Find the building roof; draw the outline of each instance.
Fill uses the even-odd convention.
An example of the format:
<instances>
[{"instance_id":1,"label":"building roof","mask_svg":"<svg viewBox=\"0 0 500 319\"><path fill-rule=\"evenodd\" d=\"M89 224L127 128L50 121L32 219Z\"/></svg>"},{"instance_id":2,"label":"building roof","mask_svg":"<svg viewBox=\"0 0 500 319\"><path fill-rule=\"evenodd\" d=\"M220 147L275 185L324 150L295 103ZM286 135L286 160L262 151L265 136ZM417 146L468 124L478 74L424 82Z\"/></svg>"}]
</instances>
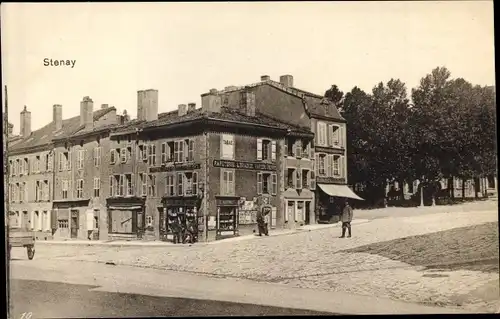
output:
<instances>
[{"instance_id":1,"label":"building roof","mask_svg":"<svg viewBox=\"0 0 500 319\"><path fill-rule=\"evenodd\" d=\"M71 136L83 129L84 126L80 125L80 116L76 116L71 118L63 120L62 126L61 130L55 132L54 127L54 121L37 130L32 132L27 138L21 137L22 138L9 146L9 151L16 151L50 144L55 139L59 139ZM105 109L100 109L93 112L93 118L95 122L108 113L116 110L113 106Z\"/></svg>"},{"instance_id":2,"label":"building roof","mask_svg":"<svg viewBox=\"0 0 500 319\"><path fill-rule=\"evenodd\" d=\"M282 122L257 112L255 116L249 116L240 112L239 110L227 107L221 107L221 112L219 113L214 112L209 114L204 112L201 108L199 108L182 116L178 116L178 110L158 114L158 120L147 122L145 121L133 120L125 124L117 126L113 129L113 132L118 134L132 132L138 129L143 129L163 126L203 119L206 119L235 122L245 124L267 126L278 129L288 130L292 132L303 133L311 133L311 131L307 129Z\"/></svg>"},{"instance_id":3,"label":"building roof","mask_svg":"<svg viewBox=\"0 0 500 319\"><path fill-rule=\"evenodd\" d=\"M346 121L340 114L335 104L330 101L326 97L293 87L289 87L272 80L267 80L243 86L234 86L217 92L218 94L222 94L246 89L263 85L268 85L287 93L302 99L307 112L313 117L318 116L337 120Z\"/></svg>"}]
</instances>

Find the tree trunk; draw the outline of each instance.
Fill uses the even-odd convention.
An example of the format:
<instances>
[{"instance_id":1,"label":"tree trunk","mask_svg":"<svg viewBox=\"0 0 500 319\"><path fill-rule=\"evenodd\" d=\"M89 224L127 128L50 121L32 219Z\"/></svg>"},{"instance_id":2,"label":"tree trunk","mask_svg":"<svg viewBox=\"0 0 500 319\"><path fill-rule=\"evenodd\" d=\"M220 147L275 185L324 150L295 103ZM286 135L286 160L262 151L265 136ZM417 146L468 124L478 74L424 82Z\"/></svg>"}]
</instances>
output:
<instances>
[{"instance_id":1,"label":"tree trunk","mask_svg":"<svg viewBox=\"0 0 500 319\"><path fill-rule=\"evenodd\" d=\"M422 186L420 188L420 207L424 207L424 200L423 195L424 187L422 183Z\"/></svg>"},{"instance_id":2,"label":"tree trunk","mask_svg":"<svg viewBox=\"0 0 500 319\"><path fill-rule=\"evenodd\" d=\"M466 179L462 178L462 199L465 200L465 180Z\"/></svg>"},{"instance_id":3,"label":"tree trunk","mask_svg":"<svg viewBox=\"0 0 500 319\"><path fill-rule=\"evenodd\" d=\"M449 197L452 199L454 199L454 178L452 177L448 179L448 183Z\"/></svg>"},{"instance_id":4,"label":"tree trunk","mask_svg":"<svg viewBox=\"0 0 500 319\"><path fill-rule=\"evenodd\" d=\"M404 196L404 188L405 190L404 180L400 180L399 185L400 183L400 200L403 201L404 201L405 197Z\"/></svg>"},{"instance_id":5,"label":"tree trunk","mask_svg":"<svg viewBox=\"0 0 500 319\"><path fill-rule=\"evenodd\" d=\"M479 178L475 177L473 178L474 184L474 193L475 199L478 199L479 198L478 194L479 184Z\"/></svg>"}]
</instances>

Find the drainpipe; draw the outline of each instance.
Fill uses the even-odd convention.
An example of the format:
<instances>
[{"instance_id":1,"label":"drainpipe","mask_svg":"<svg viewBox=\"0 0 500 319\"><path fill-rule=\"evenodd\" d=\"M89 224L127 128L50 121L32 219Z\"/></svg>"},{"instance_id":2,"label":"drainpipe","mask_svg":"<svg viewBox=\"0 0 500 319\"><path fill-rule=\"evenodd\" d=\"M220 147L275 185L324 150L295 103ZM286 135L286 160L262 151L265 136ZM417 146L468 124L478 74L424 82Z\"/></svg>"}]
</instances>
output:
<instances>
[{"instance_id":1,"label":"drainpipe","mask_svg":"<svg viewBox=\"0 0 500 319\"><path fill-rule=\"evenodd\" d=\"M203 211L204 229L203 234L205 242L209 241L208 240L208 204L207 200L208 200L207 194L208 182L208 169L209 165L208 152L208 132L204 132L205 140L205 170L204 175L205 173L204 184L205 182L203 198L204 197L203 207Z\"/></svg>"}]
</instances>

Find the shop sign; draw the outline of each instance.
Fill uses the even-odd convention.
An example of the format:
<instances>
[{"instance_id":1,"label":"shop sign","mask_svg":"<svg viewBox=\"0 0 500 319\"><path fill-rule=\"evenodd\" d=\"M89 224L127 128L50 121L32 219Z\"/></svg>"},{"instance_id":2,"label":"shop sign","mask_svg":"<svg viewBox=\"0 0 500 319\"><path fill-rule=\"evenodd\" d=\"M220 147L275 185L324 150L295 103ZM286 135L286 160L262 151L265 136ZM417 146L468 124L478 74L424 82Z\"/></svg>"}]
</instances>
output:
<instances>
[{"instance_id":1,"label":"shop sign","mask_svg":"<svg viewBox=\"0 0 500 319\"><path fill-rule=\"evenodd\" d=\"M165 172L177 170L192 170L199 169L201 168L201 164L197 163L173 163L175 164L171 164L164 166L149 167L149 172L152 173Z\"/></svg>"},{"instance_id":2,"label":"shop sign","mask_svg":"<svg viewBox=\"0 0 500 319\"><path fill-rule=\"evenodd\" d=\"M234 161L230 160L213 160L213 166L216 167L247 170L270 171L276 171L276 164L269 163L255 162Z\"/></svg>"},{"instance_id":3,"label":"shop sign","mask_svg":"<svg viewBox=\"0 0 500 319\"><path fill-rule=\"evenodd\" d=\"M167 206L173 206L188 207L192 207L196 206L197 202L196 200L188 199L166 199L165 202Z\"/></svg>"},{"instance_id":4,"label":"shop sign","mask_svg":"<svg viewBox=\"0 0 500 319\"><path fill-rule=\"evenodd\" d=\"M216 206L239 206L239 200L237 199L222 199L218 198L217 200L216 198Z\"/></svg>"},{"instance_id":5,"label":"shop sign","mask_svg":"<svg viewBox=\"0 0 500 319\"><path fill-rule=\"evenodd\" d=\"M345 179L343 178L325 177L317 177L316 180L317 183L328 184L345 184Z\"/></svg>"},{"instance_id":6,"label":"shop sign","mask_svg":"<svg viewBox=\"0 0 500 319\"><path fill-rule=\"evenodd\" d=\"M243 225L256 224L257 222L257 210L240 210L239 212L239 216L238 221L239 225Z\"/></svg>"}]
</instances>

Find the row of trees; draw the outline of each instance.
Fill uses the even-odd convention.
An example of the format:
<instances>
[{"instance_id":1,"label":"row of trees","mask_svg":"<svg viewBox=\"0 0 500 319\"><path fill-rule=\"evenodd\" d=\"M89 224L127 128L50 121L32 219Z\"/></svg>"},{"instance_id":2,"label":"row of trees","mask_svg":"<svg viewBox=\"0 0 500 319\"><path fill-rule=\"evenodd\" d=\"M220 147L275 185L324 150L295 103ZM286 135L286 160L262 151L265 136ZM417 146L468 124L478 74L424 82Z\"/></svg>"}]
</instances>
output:
<instances>
[{"instance_id":1,"label":"row of trees","mask_svg":"<svg viewBox=\"0 0 500 319\"><path fill-rule=\"evenodd\" d=\"M398 181L402 186L404 182L411 183L418 178L424 186L445 178L459 177L464 180L481 177L496 173L496 157L495 95L494 87L473 85L462 78L451 79L449 70L443 67L438 67L419 81L421 85L411 90L411 103L408 95L406 85L398 79L392 79L385 84L381 82L375 86L370 94L356 87L345 95L334 84L324 95L337 105L342 115L348 122L347 136L348 142L348 174L350 184L362 183L367 189L365 196L370 195L372 201L385 196L384 189L388 181Z\"/></svg>"}]
</instances>

